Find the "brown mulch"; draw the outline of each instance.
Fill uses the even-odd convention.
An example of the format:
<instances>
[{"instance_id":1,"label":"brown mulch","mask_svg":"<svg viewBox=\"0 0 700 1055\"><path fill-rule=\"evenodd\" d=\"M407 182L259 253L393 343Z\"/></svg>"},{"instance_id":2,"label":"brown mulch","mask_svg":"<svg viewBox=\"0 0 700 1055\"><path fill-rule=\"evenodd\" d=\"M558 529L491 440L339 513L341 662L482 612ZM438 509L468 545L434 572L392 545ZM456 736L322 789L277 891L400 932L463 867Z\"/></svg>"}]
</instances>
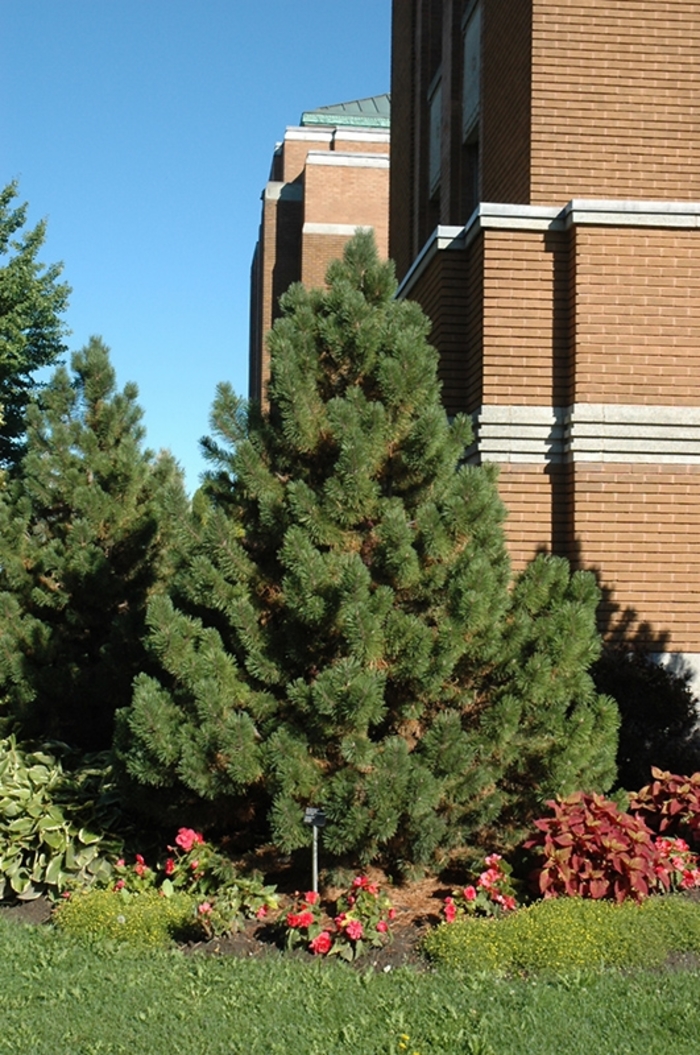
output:
<instances>
[{"instance_id":1,"label":"brown mulch","mask_svg":"<svg viewBox=\"0 0 700 1055\"><path fill-rule=\"evenodd\" d=\"M391 925L392 940L382 948L371 949L356 962L359 969L368 967L387 972L402 966L425 967L426 963L420 952L420 943L427 930L440 922L443 898L451 892L439 879L431 878L400 886L389 885L384 874L375 869L369 869L367 873L372 880L380 883L383 892L387 893L397 914ZM189 942L181 946L185 954L198 952L214 956L232 955L241 958L261 958L280 954L279 936L271 922L250 920L239 932L205 941ZM0 913L4 919L32 925L49 923L52 908L51 903L42 897L34 900L0 903ZM282 915L293 901L294 891L290 886L291 877L280 876L279 888L281 892ZM323 904L330 917L335 900L343 890L339 888L330 887L321 890ZM310 954L300 951L291 954L309 960Z\"/></svg>"},{"instance_id":2,"label":"brown mulch","mask_svg":"<svg viewBox=\"0 0 700 1055\"><path fill-rule=\"evenodd\" d=\"M366 873L372 881L378 882L390 899L397 915L391 924L391 941L381 948L371 949L355 963L361 970L370 967L387 972L402 966L425 967L426 963L420 952L420 944L427 930L440 922L442 902L451 891L439 879L433 878L399 886L388 885L385 874L375 869L369 869ZM189 943L185 948L186 952L200 951L210 955L234 955L244 958L258 958L279 953L278 936L273 925L265 922L250 921L240 932L207 941ZM336 898L343 892L340 888L329 887L321 891L323 906L330 920ZM300 951L294 954L305 958L309 955ZM289 908L284 905L281 915Z\"/></svg>"}]
</instances>

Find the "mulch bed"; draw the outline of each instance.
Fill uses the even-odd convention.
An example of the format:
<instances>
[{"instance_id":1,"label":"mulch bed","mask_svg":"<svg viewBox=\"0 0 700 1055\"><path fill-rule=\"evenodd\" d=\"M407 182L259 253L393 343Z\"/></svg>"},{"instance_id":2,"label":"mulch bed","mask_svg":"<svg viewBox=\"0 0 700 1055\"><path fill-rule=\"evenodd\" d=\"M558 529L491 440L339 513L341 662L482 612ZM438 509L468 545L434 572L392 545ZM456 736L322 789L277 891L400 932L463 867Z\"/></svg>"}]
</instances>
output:
<instances>
[{"instance_id":1,"label":"mulch bed","mask_svg":"<svg viewBox=\"0 0 700 1055\"><path fill-rule=\"evenodd\" d=\"M358 969L365 970L370 967L378 971L388 972L402 966L424 969L429 967L420 952L420 944L427 930L440 922L442 901L451 891L434 878L398 887L387 887L382 875L370 869L370 877L382 883L382 889L387 892L396 911L396 917L391 926L392 940L384 947L370 950L355 963ZM180 946L185 954L200 953L213 956L235 956L241 958L260 958L280 955L279 939L274 927L268 923L251 920L239 932L206 941L189 942ZM34 900L0 903L0 913L3 918L21 924L46 924L50 920L52 905L47 899L39 898ZM324 900L330 910L339 890L329 889ZM290 954L301 959L310 960L312 955L302 949Z\"/></svg>"}]
</instances>

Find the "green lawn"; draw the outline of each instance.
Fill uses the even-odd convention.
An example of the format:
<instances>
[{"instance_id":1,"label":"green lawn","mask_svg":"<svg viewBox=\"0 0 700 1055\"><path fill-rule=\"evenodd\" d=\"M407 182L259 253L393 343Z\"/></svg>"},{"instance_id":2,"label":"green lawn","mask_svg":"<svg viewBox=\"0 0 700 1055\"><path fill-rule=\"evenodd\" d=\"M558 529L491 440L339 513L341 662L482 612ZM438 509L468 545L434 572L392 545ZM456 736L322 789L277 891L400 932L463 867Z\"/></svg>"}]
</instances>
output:
<instances>
[{"instance_id":1,"label":"green lawn","mask_svg":"<svg viewBox=\"0 0 700 1055\"><path fill-rule=\"evenodd\" d=\"M406 969L388 974L359 973L343 965L283 959L253 960L188 958L177 952L140 952L118 945L85 946L47 929L23 927L0 920L2 1016L0 1052L15 1055L137 1055L169 1051L182 1055L319 1055L418 1052L422 1055L594 1055L689 1055L700 1049L700 972L574 973L561 977L507 980L449 970L414 972Z\"/></svg>"}]
</instances>

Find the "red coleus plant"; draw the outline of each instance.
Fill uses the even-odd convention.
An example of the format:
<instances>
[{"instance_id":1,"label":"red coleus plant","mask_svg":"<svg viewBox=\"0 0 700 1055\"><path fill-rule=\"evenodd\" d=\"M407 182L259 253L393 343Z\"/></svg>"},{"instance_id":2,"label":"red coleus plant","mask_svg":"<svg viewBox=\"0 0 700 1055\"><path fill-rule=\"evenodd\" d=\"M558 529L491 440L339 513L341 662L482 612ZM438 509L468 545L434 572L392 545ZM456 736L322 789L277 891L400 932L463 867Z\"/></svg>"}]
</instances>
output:
<instances>
[{"instance_id":1,"label":"red coleus plant","mask_svg":"<svg viewBox=\"0 0 700 1055\"><path fill-rule=\"evenodd\" d=\"M652 767L652 782L630 797L630 811L643 818L651 829L661 835L672 837L684 836L699 845L700 841L700 772L689 776L680 776Z\"/></svg>"},{"instance_id":2,"label":"red coleus plant","mask_svg":"<svg viewBox=\"0 0 700 1055\"><path fill-rule=\"evenodd\" d=\"M523 845L534 852L542 861L532 874L539 891L546 898L568 895L597 899L606 898L620 902L628 898L640 901L657 889L669 889L670 883L667 871L659 866L659 858L651 831L640 817L623 812L612 802L599 795L578 792L566 798L546 803L555 815L535 821L538 833Z\"/></svg>"}]
</instances>

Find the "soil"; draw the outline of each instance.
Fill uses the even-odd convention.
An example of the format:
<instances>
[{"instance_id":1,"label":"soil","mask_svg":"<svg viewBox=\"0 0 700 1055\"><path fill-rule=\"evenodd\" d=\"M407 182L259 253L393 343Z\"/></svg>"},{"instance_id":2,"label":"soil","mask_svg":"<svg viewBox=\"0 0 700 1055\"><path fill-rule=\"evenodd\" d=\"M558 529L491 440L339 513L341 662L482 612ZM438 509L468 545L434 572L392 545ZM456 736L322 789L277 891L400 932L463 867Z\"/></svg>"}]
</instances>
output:
<instances>
[{"instance_id":1,"label":"soil","mask_svg":"<svg viewBox=\"0 0 700 1055\"><path fill-rule=\"evenodd\" d=\"M365 970L371 966L374 970L387 972L402 966L426 969L428 965L420 952L420 944L427 930L441 921L442 902L452 889L435 877L399 886L391 886L385 875L377 869L369 869L366 874L387 893L396 912L391 928L391 941L382 948L372 949L355 963L358 969ZM190 942L181 946L185 954L199 952L208 955L231 955L243 958L261 958L280 954L279 935L272 922L251 920L237 933L205 941ZM31 901L0 903L0 913L3 918L19 923L32 924L47 924L50 920L52 905L47 899L39 898ZM290 869L286 875L283 869L277 874L265 874L266 882L275 883L281 895L281 916L295 901L294 871ZM329 886L321 890L322 902L331 922L335 900L345 888ZM311 954L299 949L290 955L309 960Z\"/></svg>"}]
</instances>

